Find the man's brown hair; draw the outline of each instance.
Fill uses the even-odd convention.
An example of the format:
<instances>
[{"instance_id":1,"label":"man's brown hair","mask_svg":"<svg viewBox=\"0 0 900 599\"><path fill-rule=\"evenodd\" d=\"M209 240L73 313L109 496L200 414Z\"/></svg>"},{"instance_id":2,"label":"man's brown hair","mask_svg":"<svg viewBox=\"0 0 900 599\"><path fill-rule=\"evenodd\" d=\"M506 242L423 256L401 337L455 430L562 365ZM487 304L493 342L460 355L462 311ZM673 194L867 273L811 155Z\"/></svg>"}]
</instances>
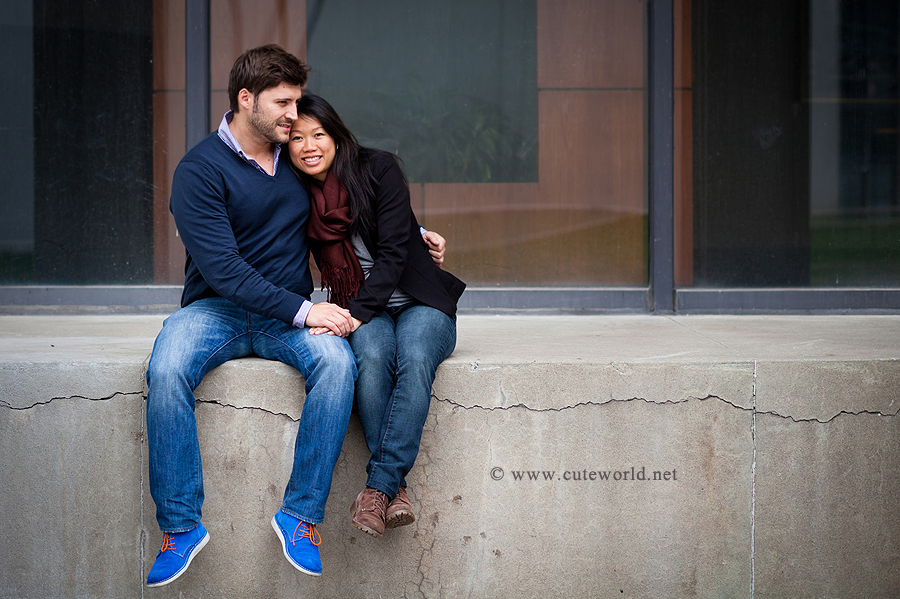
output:
<instances>
[{"instance_id":1,"label":"man's brown hair","mask_svg":"<svg viewBox=\"0 0 900 599\"><path fill-rule=\"evenodd\" d=\"M238 93L245 88L255 96L267 89L278 86L282 83L302 86L306 84L310 68L295 56L276 44L270 44L248 50L236 60L232 68L229 79L228 94L231 111L239 112Z\"/></svg>"}]
</instances>

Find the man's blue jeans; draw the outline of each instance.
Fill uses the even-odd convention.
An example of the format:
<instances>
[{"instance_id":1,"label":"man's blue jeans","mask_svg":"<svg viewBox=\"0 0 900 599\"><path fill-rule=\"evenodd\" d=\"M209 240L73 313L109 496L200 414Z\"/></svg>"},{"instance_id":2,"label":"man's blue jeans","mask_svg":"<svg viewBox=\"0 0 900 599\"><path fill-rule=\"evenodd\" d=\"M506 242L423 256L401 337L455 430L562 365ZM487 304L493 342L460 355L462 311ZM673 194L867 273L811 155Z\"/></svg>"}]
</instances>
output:
<instances>
[{"instance_id":1,"label":"man's blue jeans","mask_svg":"<svg viewBox=\"0 0 900 599\"><path fill-rule=\"evenodd\" d=\"M246 312L224 298L206 298L179 310L166 319L155 343L146 376L148 385L147 414L150 489L157 508L157 519L162 532L176 533L191 530L200 522L204 496L201 461L194 410L195 401L193 392L207 372L231 359L250 356L279 361L294 367L305 377L307 393L296 438L293 467L283 500L282 511L314 525L322 522L334 468L347 430L357 372L353 354L346 340L333 335L311 335L308 329L299 329L282 322Z\"/></svg>"},{"instance_id":2,"label":"man's blue jeans","mask_svg":"<svg viewBox=\"0 0 900 599\"><path fill-rule=\"evenodd\" d=\"M456 343L456 320L429 306L414 305L393 316L385 312L359 327L348 339L356 357L359 374L356 387L356 398L359 416L371 457L367 465L367 486L382 491L392 499L400 486L406 486L405 477L413 466L418 453L423 429L430 405L432 387L436 369L442 361L452 353Z\"/></svg>"}]
</instances>

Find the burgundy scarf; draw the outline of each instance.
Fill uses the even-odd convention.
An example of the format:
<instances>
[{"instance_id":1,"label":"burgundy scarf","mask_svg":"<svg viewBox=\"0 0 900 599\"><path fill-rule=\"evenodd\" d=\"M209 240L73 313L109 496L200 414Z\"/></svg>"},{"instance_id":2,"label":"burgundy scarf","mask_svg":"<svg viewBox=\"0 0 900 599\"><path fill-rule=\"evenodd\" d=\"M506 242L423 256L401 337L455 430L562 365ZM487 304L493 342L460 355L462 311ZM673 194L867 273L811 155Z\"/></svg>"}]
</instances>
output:
<instances>
[{"instance_id":1,"label":"burgundy scarf","mask_svg":"<svg viewBox=\"0 0 900 599\"><path fill-rule=\"evenodd\" d=\"M314 178L310 186L312 209L308 231L310 238L318 242L321 247L320 267L322 288L329 288L329 301L346 309L350 299L356 297L364 282L364 275L351 243L349 232L351 221L348 193L333 174L333 169L329 169L324 184Z\"/></svg>"}]
</instances>

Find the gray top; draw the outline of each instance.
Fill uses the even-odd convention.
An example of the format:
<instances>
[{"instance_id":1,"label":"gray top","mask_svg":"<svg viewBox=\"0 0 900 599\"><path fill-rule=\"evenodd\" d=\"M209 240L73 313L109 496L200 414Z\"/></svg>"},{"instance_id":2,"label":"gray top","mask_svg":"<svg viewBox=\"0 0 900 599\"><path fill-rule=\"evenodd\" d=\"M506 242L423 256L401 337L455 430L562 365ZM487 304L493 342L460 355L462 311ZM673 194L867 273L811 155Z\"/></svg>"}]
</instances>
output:
<instances>
[{"instance_id":1,"label":"gray top","mask_svg":"<svg viewBox=\"0 0 900 599\"><path fill-rule=\"evenodd\" d=\"M374 260L368 251L359 234L355 234L351 236L351 243L365 276L368 277L370 271L374 264ZM394 291L389 300L386 307L391 308L397 307L412 302L413 298L407 294L398 287Z\"/></svg>"}]
</instances>

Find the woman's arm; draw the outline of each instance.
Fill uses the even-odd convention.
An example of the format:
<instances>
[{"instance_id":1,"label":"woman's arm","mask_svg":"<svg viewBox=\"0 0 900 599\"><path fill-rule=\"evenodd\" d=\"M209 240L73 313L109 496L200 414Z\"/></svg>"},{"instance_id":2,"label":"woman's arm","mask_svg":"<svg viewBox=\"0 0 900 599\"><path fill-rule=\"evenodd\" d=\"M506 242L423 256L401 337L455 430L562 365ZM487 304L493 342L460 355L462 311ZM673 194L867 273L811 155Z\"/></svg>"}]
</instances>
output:
<instances>
[{"instance_id":1,"label":"woman's arm","mask_svg":"<svg viewBox=\"0 0 900 599\"><path fill-rule=\"evenodd\" d=\"M370 204L374 220L373 229L368 232L373 247L369 247L374 263L358 296L349 302L349 308L352 316L362 322L367 322L374 316L382 311L396 288L406 264L407 252L414 216L411 208L408 188L399 165L394 157L388 154L380 154L373 159L373 173L375 177L374 194Z\"/></svg>"}]
</instances>

